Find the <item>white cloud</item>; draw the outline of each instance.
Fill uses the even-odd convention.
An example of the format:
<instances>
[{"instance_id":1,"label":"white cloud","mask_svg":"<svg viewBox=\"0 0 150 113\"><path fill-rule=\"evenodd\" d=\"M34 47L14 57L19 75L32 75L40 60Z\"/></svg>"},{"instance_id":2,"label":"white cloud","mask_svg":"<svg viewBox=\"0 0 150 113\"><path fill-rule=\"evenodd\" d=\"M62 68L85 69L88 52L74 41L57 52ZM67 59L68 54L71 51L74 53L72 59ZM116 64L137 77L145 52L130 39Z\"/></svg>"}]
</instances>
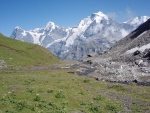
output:
<instances>
[{"instance_id":1,"label":"white cloud","mask_svg":"<svg viewBox=\"0 0 150 113\"><path fill-rule=\"evenodd\" d=\"M133 11L128 7L125 9L125 15L127 19L131 19L131 18L135 17L135 12Z\"/></svg>"},{"instance_id":2,"label":"white cloud","mask_svg":"<svg viewBox=\"0 0 150 113\"><path fill-rule=\"evenodd\" d=\"M117 18L117 13L115 12L111 12L107 14L110 18L114 19Z\"/></svg>"},{"instance_id":3,"label":"white cloud","mask_svg":"<svg viewBox=\"0 0 150 113\"><path fill-rule=\"evenodd\" d=\"M107 13L108 16L113 19L118 21L119 22L123 22L133 18L136 17L136 13L129 7L125 8L124 10L115 12L111 12Z\"/></svg>"}]
</instances>

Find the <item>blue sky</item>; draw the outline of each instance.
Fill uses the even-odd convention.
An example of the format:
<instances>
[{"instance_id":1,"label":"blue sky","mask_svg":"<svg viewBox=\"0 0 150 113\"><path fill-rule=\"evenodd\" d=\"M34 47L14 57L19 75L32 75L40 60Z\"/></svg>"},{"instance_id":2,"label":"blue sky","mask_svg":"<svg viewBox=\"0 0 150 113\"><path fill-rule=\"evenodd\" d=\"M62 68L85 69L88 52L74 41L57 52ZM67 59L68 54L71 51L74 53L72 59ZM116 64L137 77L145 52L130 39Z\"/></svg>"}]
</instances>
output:
<instances>
[{"instance_id":1,"label":"blue sky","mask_svg":"<svg viewBox=\"0 0 150 113\"><path fill-rule=\"evenodd\" d=\"M38 27L40 28L45 26L48 22L49 21L51 21L62 27L72 27L77 26L77 25L80 21L82 19L90 15L95 12L101 11L106 14L107 14L115 20L119 22L122 22L127 20L136 16L146 16L144 15L150 16L150 0L0 0L0 15L1 13L0 20L0 32L6 36L10 36L13 30L16 26L20 26L22 28L26 30L30 30Z\"/></svg>"}]
</instances>

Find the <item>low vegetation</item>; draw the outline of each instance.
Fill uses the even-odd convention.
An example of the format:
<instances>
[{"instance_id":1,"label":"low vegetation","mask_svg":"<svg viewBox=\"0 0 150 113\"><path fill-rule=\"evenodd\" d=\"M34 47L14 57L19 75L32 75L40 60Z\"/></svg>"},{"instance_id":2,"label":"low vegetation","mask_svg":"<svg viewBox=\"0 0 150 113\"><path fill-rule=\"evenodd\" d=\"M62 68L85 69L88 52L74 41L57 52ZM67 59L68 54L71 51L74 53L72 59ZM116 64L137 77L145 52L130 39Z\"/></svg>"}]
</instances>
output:
<instances>
[{"instance_id":1,"label":"low vegetation","mask_svg":"<svg viewBox=\"0 0 150 113\"><path fill-rule=\"evenodd\" d=\"M2 113L24 113L28 112L32 113L53 113L51 112L58 113L67 113L79 111L89 113L115 113L119 111L133 113L150 111L149 104L150 106L150 87L142 86L138 86L134 84L129 85L121 84L116 84L105 82L96 81L93 79L75 75L68 73L71 70L35 70L37 71L3 72L0 73L0 86L1 84L0 91L0 109Z\"/></svg>"},{"instance_id":2,"label":"low vegetation","mask_svg":"<svg viewBox=\"0 0 150 113\"><path fill-rule=\"evenodd\" d=\"M41 46L29 43L27 43L16 40L9 38L6 37L0 34L0 60L4 60L8 68L9 65L9 68L20 68L24 67L41 66L49 66L49 65L57 63L57 64L61 62L60 59L55 56L47 50L42 47Z\"/></svg>"},{"instance_id":3,"label":"low vegetation","mask_svg":"<svg viewBox=\"0 0 150 113\"><path fill-rule=\"evenodd\" d=\"M150 86L137 86L136 84L124 85L126 84L113 83L98 81L92 78L88 78L84 76L77 76L73 69L66 68L62 70L61 66L64 64L58 65L58 64L62 62L56 57L40 46L22 42L7 38L1 35L0 36L0 60L4 61L8 67L5 69L1 69L0 74L0 113L76 113L80 112L87 113L115 113L119 112L124 113L146 113L150 112ZM61 67L57 68L52 67L52 64L55 64ZM39 67L32 70L31 68L35 66ZM50 67L45 69L44 67Z\"/></svg>"}]
</instances>

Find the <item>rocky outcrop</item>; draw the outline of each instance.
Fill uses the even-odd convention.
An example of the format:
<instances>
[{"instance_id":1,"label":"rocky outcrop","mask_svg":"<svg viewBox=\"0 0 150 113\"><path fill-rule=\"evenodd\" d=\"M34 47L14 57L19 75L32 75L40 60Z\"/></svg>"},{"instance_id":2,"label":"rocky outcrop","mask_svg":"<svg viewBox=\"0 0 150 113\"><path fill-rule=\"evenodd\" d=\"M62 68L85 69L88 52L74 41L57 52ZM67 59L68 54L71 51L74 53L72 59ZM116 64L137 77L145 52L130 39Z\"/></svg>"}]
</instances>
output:
<instances>
[{"instance_id":1,"label":"rocky outcrop","mask_svg":"<svg viewBox=\"0 0 150 113\"><path fill-rule=\"evenodd\" d=\"M89 57L82 59L82 63L79 65L82 65L82 68L81 75L90 70L92 66L94 69L94 71L87 74L86 76L94 77L97 80L116 82L127 83L132 83L132 82L143 85L150 85L150 26L150 18L149 20L140 26L135 30L132 32L127 36L119 41L111 48L107 51L105 52L101 55L93 56L94 57ZM83 66L84 62L88 62L86 66ZM89 63L89 61L91 62L93 63ZM86 67L86 71L85 69Z\"/></svg>"},{"instance_id":2,"label":"rocky outcrop","mask_svg":"<svg viewBox=\"0 0 150 113\"><path fill-rule=\"evenodd\" d=\"M0 60L0 70L7 67L7 66L4 60Z\"/></svg>"}]
</instances>

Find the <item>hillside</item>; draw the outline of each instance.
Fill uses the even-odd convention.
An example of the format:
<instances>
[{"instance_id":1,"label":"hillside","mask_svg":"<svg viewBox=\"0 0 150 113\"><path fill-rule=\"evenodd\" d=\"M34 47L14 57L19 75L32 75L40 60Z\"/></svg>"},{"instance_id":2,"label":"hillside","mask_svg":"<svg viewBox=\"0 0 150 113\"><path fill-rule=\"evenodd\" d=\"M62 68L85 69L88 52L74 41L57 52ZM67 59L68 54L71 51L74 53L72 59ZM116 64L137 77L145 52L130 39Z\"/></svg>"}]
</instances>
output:
<instances>
[{"instance_id":1,"label":"hillside","mask_svg":"<svg viewBox=\"0 0 150 113\"><path fill-rule=\"evenodd\" d=\"M75 70L82 66L75 65L63 63L56 68L40 69L33 70L31 69L24 70L0 71L0 112L5 113L128 113L145 113L150 111L149 104L150 106L150 87L138 86L134 83L129 85L124 84L107 82L103 81L98 81L92 78L88 78L85 76L78 76ZM39 67L48 66L55 63L60 63L60 60L48 51L37 45L34 45L29 43L25 43L8 38L0 34L0 55L1 63L4 66L21 67ZM90 71L86 70L86 73L90 73ZM93 68L91 65L89 67Z\"/></svg>"},{"instance_id":2,"label":"hillside","mask_svg":"<svg viewBox=\"0 0 150 113\"><path fill-rule=\"evenodd\" d=\"M1 34L0 35L0 66L1 68L6 67L11 67L16 68L24 67L41 66L48 66L52 64L59 63L61 62L60 59L55 56L47 50L42 47L38 45L28 43L24 42L23 42L6 37Z\"/></svg>"},{"instance_id":3,"label":"hillside","mask_svg":"<svg viewBox=\"0 0 150 113\"><path fill-rule=\"evenodd\" d=\"M82 65L82 67L76 71L82 75L85 75L94 77L98 79L99 80L106 80L116 82L124 82L129 83L133 81L139 84L141 84L150 85L150 19L149 19L135 30L125 37L117 42L114 46L107 51L105 52L101 55L99 55L81 60L82 61L80 65Z\"/></svg>"},{"instance_id":4,"label":"hillside","mask_svg":"<svg viewBox=\"0 0 150 113\"><path fill-rule=\"evenodd\" d=\"M150 20L149 18L146 22L141 25L135 30L133 31L128 35L122 39L117 42L109 51L108 54L115 54L120 55L127 51L128 50L129 50L136 47L140 47L149 43L150 43Z\"/></svg>"}]
</instances>

